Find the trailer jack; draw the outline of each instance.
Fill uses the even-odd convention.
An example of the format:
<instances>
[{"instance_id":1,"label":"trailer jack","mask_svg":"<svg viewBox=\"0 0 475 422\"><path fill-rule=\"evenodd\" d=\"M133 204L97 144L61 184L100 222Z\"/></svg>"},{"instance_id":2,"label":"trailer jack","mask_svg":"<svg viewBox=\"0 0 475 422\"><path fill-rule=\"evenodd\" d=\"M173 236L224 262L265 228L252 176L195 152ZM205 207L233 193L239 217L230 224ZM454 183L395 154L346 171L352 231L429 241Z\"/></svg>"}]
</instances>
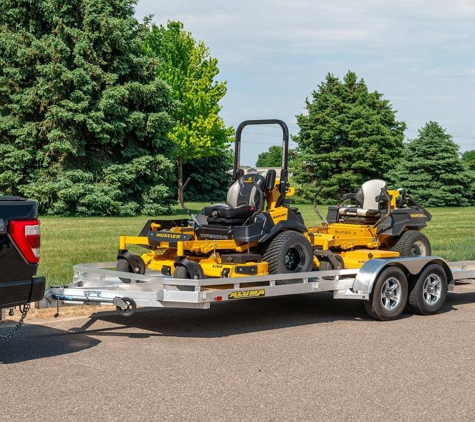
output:
<instances>
[{"instance_id":1,"label":"trailer jack","mask_svg":"<svg viewBox=\"0 0 475 422\"><path fill-rule=\"evenodd\" d=\"M116 307L117 312L122 316L130 316L134 314L137 308L136 302L133 299L116 297L115 299L114 297L113 303Z\"/></svg>"}]
</instances>

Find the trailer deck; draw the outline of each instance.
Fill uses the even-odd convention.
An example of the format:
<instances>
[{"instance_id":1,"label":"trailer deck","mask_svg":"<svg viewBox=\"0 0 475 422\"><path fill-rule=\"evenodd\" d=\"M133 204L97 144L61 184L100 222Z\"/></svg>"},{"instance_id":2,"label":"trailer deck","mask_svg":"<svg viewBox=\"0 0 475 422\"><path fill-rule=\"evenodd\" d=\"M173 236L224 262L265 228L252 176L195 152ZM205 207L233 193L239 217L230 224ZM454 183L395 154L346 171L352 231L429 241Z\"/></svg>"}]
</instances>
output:
<instances>
[{"instance_id":1,"label":"trailer deck","mask_svg":"<svg viewBox=\"0 0 475 422\"><path fill-rule=\"evenodd\" d=\"M114 305L121 315L129 316L139 307L208 309L212 303L257 298L332 291L334 299L352 299L370 301L372 297L373 287L384 270L390 267L402 268L409 278L416 277L431 264L444 270L447 276L447 290L452 290L455 282L475 279L475 262L467 262L447 263L439 257L423 257L384 259L373 259L364 264L361 269L349 269L233 278L178 279L150 270L143 275L114 271L115 262L81 264L75 266L73 282L65 286L53 286L45 297L51 301L55 300L65 303L81 302L86 304L95 303ZM389 309L398 299L391 291L383 301ZM122 282L123 278L131 282Z\"/></svg>"}]
</instances>

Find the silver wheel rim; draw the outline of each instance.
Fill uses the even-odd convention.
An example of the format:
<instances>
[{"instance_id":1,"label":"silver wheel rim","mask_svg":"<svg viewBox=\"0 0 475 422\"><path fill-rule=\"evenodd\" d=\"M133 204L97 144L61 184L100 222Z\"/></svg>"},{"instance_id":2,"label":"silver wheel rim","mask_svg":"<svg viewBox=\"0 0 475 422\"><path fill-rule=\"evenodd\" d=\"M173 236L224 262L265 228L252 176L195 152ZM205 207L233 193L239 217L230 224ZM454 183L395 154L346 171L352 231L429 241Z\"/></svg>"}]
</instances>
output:
<instances>
[{"instance_id":1,"label":"silver wheel rim","mask_svg":"<svg viewBox=\"0 0 475 422\"><path fill-rule=\"evenodd\" d=\"M391 277L385 280L381 288L381 302L383 307L387 310L394 310L399 304L401 300L402 292L402 288L400 280L395 277Z\"/></svg>"},{"instance_id":2,"label":"silver wheel rim","mask_svg":"<svg viewBox=\"0 0 475 422\"><path fill-rule=\"evenodd\" d=\"M421 241L418 241L414 242L411 248L411 256L427 256L427 252L426 245Z\"/></svg>"},{"instance_id":3,"label":"silver wheel rim","mask_svg":"<svg viewBox=\"0 0 475 422\"><path fill-rule=\"evenodd\" d=\"M424 302L429 305L433 305L433 304L437 303L441 296L442 292L442 280L440 276L436 274L430 274L425 278L423 285L422 293Z\"/></svg>"}]
</instances>

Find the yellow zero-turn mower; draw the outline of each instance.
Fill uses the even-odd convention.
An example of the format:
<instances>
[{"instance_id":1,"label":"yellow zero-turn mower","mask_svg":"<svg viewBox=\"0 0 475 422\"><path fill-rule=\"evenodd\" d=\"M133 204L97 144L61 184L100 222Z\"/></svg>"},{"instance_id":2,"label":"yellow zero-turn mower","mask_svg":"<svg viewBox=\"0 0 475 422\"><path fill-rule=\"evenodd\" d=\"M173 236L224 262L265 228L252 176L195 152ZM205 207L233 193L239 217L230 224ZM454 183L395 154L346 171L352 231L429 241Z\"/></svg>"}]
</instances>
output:
<instances>
[{"instance_id":1,"label":"yellow zero-turn mower","mask_svg":"<svg viewBox=\"0 0 475 422\"><path fill-rule=\"evenodd\" d=\"M143 274L147 268L181 279L186 278L199 279L212 277L225 278L243 277L272 274L305 272L314 269L324 270L361 267L368 259L418 255L430 255L430 245L428 240L420 231L432 217L404 191L389 191L384 180L369 180L355 194L346 194L346 199L355 200L355 206L331 206L326 219L320 216L323 223L317 227L307 227L297 209L290 206L285 198L294 194L288 180L288 158L289 132L286 124L280 120L248 120L241 123L236 131L233 182L228 191L226 203L205 207L196 217L187 209L182 200L181 205L189 213L190 219L162 220L149 220L138 236L121 236L116 269L120 271ZM283 130L282 153L282 165L279 178L273 168L262 174L245 174L240 167L240 151L242 130L248 125L277 124ZM148 250L140 256L131 253L126 249L130 245L140 245ZM182 197L189 180L183 185ZM179 286L184 290L191 287Z\"/></svg>"},{"instance_id":2,"label":"yellow zero-turn mower","mask_svg":"<svg viewBox=\"0 0 475 422\"><path fill-rule=\"evenodd\" d=\"M289 135L288 127L282 120L272 120L249 120L241 123L236 132L233 183L229 189L225 204L207 206L196 217L189 212L182 201L182 207L190 214L190 219L164 220L148 220L138 237L121 236L116 270L128 272L143 273L146 268L179 278L236 277L311 271L313 264L313 251L307 234L308 230L298 210L289 206L285 198L293 194L288 181L288 157ZM271 169L264 174L245 174L240 167L240 155L241 137L243 129L250 125L269 125L279 125L283 131L282 152L282 167L278 178L275 170ZM149 250L141 256L131 254L127 250L128 245L141 245Z\"/></svg>"},{"instance_id":3,"label":"yellow zero-turn mower","mask_svg":"<svg viewBox=\"0 0 475 422\"><path fill-rule=\"evenodd\" d=\"M326 219L322 217L316 208L315 210L322 220L322 225L308 229L307 235L312 245L320 270L348 268L359 268L368 260L374 258L383 258L415 256L426 256L431 254L431 248L429 240L420 230L426 227L426 223L431 220L431 214L420 205L404 190L388 190L386 181L375 179L366 182L354 193L344 195L344 199L351 199L355 204L351 206L342 205L329 207Z\"/></svg>"}]
</instances>

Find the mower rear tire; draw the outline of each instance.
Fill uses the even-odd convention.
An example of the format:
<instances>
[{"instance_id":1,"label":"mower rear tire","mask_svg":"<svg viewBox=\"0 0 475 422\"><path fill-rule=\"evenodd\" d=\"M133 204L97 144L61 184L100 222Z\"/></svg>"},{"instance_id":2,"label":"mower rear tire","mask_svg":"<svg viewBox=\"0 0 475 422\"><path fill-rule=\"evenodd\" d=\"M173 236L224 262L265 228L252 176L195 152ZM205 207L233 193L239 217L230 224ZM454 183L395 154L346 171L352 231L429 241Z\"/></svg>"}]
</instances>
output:
<instances>
[{"instance_id":1,"label":"mower rear tire","mask_svg":"<svg viewBox=\"0 0 475 422\"><path fill-rule=\"evenodd\" d=\"M127 259L123 258L118 259L116 266L116 270L122 272L127 272L137 274L145 274L146 269L146 265L141 257L137 255L133 255L137 262L137 267L132 269L132 267ZM119 277L122 282L126 283L130 283L131 279Z\"/></svg>"},{"instance_id":2,"label":"mower rear tire","mask_svg":"<svg viewBox=\"0 0 475 422\"><path fill-rule=\"evenodd\" d=\"M429 239L422 233L416 230L408 230L401 235L393 245L390 250L393 251L399 252L401 257L427 256L431 256L431 247Z\"/></svg>"},{"instance_id":3,"label":"mower rear tire","mask_svg":"<svg viewBox=\"0 0 475 422\"><path fill-rule=\"evenodd\" d=\"M312 248L309 242L301 233L293 231L283 231L275 236L265 247L262 256L263 260L268 262L269 270L269 274L280 274L306 272L311 271L313 260L313 253ZM285 281L275 283L284 285Z\"/></svg>"}]
</instances>

